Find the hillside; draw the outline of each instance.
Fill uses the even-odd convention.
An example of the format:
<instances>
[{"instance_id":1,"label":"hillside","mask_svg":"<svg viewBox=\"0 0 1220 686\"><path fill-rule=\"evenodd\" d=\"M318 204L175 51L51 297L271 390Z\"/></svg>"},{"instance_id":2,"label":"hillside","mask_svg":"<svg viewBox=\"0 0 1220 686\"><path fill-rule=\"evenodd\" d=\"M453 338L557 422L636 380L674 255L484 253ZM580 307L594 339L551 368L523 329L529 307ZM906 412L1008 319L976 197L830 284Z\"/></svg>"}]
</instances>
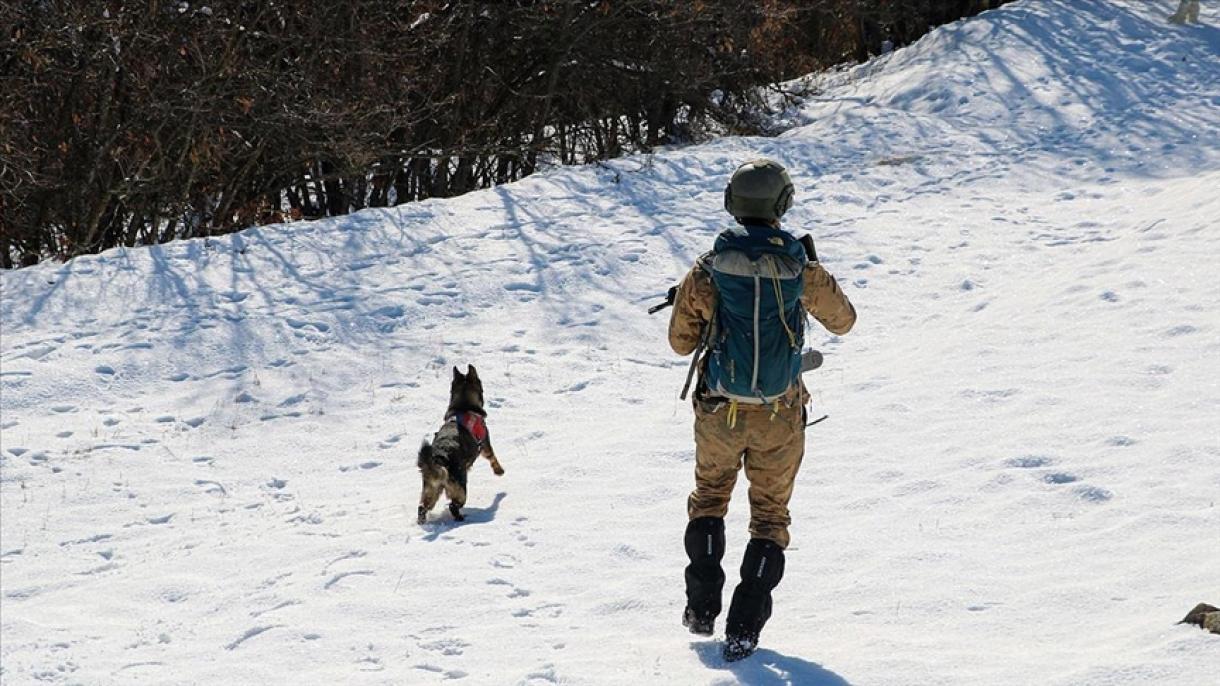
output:
<instances>
[{"instance_id":1,"label":"hillside","mask_svg":"<svg viewBox=\"0 0 1220 686\"><path fill-rule=\"evenodd\" d=\"M1218 604L1220 455L1220 281L1215 276L1220 235L1220 29L1167 26L1159 2L1028 0L938 29L916 44L834 77L823 94L782 115L793 127L778 138L738 138L538 175L491 190L322 221L256 228L228 236L123 250L1 274L0 679L6 683L928 684L1206 684L1220 668L1216 637L1173 623L1200 600ZM691 408L677 398L687 365L667 348L664 317L644 314L725 226L722 186L737 163L761 154L787 165L798 189L786 228L815 235L822 260L857 305L860 324L844 338L810 330L827 363L809 378L817 412L831 418L811 429L794 499L789 566L758 656L726 667L715 641L696 640L681 629L684 503L692 482ZM507 475L476 465L466 523L455 524L438 507L427 526L416 525L418 443L440 425L451 366L476 364L490 396L489 426ZM743 484L728 520L730 580L746 540Z\"/></svg>"}]
</instances>

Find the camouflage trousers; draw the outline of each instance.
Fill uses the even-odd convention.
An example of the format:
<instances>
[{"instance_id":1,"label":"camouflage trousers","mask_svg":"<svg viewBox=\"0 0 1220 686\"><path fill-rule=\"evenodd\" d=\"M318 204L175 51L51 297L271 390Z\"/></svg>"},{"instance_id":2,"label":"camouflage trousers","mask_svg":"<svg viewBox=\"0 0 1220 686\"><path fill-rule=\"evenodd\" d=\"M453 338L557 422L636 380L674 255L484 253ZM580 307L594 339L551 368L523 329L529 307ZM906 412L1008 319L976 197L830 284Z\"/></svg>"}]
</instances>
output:
<instances>
[{"instance_id":1,"label":"camouflage trousers","mask_svg":"<svg viewBox=\"0 0 1220 686\"><path fill-rule=\"evenodd\" d=\"M738 473L744 467L749 489L751 538L769 539L785 549L789 542L788 528L791 521L788 505L804 452L805 414L802 405L782 406L777 413L772 406L738 405L735 414L727 403L712 404L698 399L695 403L695 435L696 449L695 488L688 498L687 506L689 518L725 516Z\"/></svg>"}]
</instances>

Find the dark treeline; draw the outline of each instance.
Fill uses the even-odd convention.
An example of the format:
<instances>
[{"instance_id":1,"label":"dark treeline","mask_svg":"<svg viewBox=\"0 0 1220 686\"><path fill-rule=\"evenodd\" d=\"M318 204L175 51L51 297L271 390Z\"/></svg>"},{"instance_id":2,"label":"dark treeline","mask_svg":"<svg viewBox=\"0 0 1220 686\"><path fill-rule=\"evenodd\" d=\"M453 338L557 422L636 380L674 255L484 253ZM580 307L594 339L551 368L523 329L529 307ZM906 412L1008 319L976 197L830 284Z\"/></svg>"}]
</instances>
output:
<instances>
[{"instance_id":1,"label":"dark treeline","mask_svg":"<svg viewBox=\"0 0 1220 686\"><path fill-rule=\"evenodd\" d=\"M49 257L61 259L114 247L226 232L254 224L334 215L431 197L445 197L522 178L544 165L582 163L721 133L765 133L763 86L876 53L887 40L902 46L935 25L999 4L1000 0L699 0L576 0L477 2L422 0L271 1L0 0L0 157L0 266L7 268Z\"/></svg>"}]
</instances>

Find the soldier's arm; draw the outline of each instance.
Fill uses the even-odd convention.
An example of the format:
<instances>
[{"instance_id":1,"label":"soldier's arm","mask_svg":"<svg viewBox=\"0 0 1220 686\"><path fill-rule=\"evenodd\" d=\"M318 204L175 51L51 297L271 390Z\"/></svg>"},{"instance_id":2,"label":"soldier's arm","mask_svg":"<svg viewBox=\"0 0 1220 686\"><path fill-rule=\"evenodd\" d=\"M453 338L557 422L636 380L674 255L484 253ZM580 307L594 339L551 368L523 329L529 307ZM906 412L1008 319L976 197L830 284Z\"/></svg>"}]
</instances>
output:
<instances>
[{"instance_id":1,"label":"soldier's arm","mask_svg":"<svg viewBox=\"0 0 1220 686\"><path fill-rule=\"evenodd\" d=\"M696 265L689 271L680 284L676 295L669 325L668 336L671 347L677 354L685 356L693 352L698 345L703 324L711 319L714 302L714 288L709 274L700 266Z\"/></svg>"},{"instance_id":2,"label":"soldier's arm","mask_svg":"<svg viewBox=\"0 0 1220 686\"><path fill-rule=\"evenodd\" d=\"M846 295L839 286L834 277L817 262L809 262L805 268L802 301L805 308L817 321L834 334L845 334L851 329L856 321L856 311Z\"/></svg>"}]
</instances>

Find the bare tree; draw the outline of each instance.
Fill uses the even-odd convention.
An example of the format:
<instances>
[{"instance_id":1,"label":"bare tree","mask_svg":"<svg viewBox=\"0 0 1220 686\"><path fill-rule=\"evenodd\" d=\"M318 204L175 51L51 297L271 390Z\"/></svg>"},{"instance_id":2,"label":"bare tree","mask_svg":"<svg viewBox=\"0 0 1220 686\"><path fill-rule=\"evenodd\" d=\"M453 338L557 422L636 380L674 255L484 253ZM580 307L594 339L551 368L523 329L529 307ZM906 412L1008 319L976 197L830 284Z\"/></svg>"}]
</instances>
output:
<instances>
[{"instance_id":1,"label":"bare tree","mask_svg":"<svg viewBox=\"0 0 1220 686\"><path fill-rule=\"evenodd\" d=\"M998 4L997 0L697 0L675 4L656 0L517 0L459 3L431 0L272 3L233 1L44 0L37 2L0 2L0 24L7 32L0 50L0 266L7 268L48 257L63 259L120 245L148 244L233 230L254 224L345 214L362 208L453 195L518 179L545 165L583 163L723 133L765 133L763 86L877 52L885 39L902 45L934 23Z\"/></svg>"}]
</instances>

